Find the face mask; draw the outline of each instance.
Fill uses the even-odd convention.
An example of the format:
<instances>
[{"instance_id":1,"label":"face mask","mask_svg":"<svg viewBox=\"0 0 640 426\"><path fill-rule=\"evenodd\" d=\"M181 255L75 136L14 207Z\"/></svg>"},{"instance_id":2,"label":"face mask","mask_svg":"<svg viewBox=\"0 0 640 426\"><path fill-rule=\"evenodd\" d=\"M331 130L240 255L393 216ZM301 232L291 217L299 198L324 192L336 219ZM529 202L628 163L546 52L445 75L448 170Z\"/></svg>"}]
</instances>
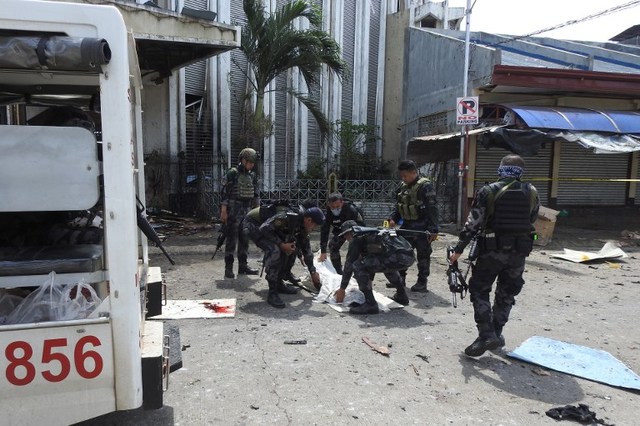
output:
<instances>
[{"instance_id":1,"label":"face mask","mask_svg":"<svg viewBox=\"0 0 640 426\"><path fill-rule=\"evenodd\" d=\"M338 209L331 209L331 213L335 216L339 216L340 212L341 212L341 208L336 208Z\"/></svg>"}]
</instances>

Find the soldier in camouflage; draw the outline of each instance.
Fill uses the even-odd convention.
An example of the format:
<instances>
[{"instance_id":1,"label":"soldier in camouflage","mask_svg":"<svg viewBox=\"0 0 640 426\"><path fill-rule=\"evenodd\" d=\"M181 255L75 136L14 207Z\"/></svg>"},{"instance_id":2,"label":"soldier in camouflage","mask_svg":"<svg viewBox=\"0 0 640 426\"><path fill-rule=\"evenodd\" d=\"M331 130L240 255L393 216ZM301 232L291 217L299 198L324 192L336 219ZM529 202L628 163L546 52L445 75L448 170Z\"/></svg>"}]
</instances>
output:
<instances>
[{"instance_id":1,"label":"soldier in camouflage","mask_svg":"<svg viewBox=\"0 0 640 426\"><path fill-rule=\"evenodd\" d=\"M330 259L337 274L343 274L340 250L346 240L340 236L341 228L342 224L350 220L357 222L358 225L365 225L364 219L356 207L349 201L345 201L341 193L336 192L329 195L325 222L321 228L321 239L320 243L321 253L318 260L321 262L325 261L327 257L327 246L329 247L330 253ZM329 240L330 231L333 235Z\"/></svg>"},{"instance_id":2,"label":"soldier in camouflage","mask_svg":"<svg viewBox=\"0 0 640 426\"><path fill-rule=\"evenodd\" d=\"M337 302L343 302L345 295L345 291L352 276L356 279L359 288L365 296L365 303L351 308L349 312L353 314L377 314L379 309L372 290L372 283L376 272L383 272L388 281L396 288L396 292L391 298L398 303L407 306L409 302L404 281L399 271L387 269L386 265L398 263L406 264L398 259L393 259L393 254L385 252L376 233L370 233L354 234L353 227L358 225L354 220L343 222L341 236L350 242L346 258L340 287L336 292L335 297ZM411 263L414 258L409 246L409 242L404 241L411 256ZM395 238L403 238L399 236Z\"/></svg>"},{"instance_id":3,"label":"soldier in camouflage","mask_svg":"<svg viewBox=\"0 0 640 426\"><path fill-rule=\"evenodd\" d=\"M418 271L418 277L416 283L410 289L414 292L427 292L427 281L430 274L430 257L432 253L431 243L437 237L439 230L439 223L435 188L429 179L420 175L414 162L410 160L402 160L398 166L399 175L403 183L397 195L397 203L390 217L390 226L394 228L397 223L401 229L424 231L429 231L430 236L418 236L406 237L416 251ZM400 272L404 280L406 276L406 269Z\"/></svg>"},{"instance_id":4,"label":"soldier in camouflage","mask_svg":"<svg viewBox=\"0 0 640 426\"><path fill-rule=\"evenodd\" d=\"M479 234L479 254L469 282L470 299L474 309L474 316L479 336L464 352L469 356L480 356L487 350L495 349L506 345L502 331L509 318L511 309L524 284L523 275L526 258L531 251L535 234L533 224L537 218L539 207L539 200L536 188L532 184L521 182L525 162L520 156L512 154L504 157L498 169L499 180L479 189L473 201L469 215L452 254L449 259L450 263L456 262L473 237ZM493 307L490 301L490 292L497 277Z\"/></svg>"},{"instance_id":5,"label":"soldier in camouflage","mask_svg":"<svg viewBox=\"0 0 640 426\"><path fill-rule=\"evenodd\" d=\"M324 215L320 209L316 207L306 208L302 207L299 212L285 211L277 213L259 226L259 234L254 241L265 253L265 261L266 277L269 287L267 303L276 308L284 308L285 304L280 298L278 293L296 293L295 289L284 285L282 279L287 262L283 262L282 256L295 256L296 250L300 249L306 265L316 288L320 288L320 277L315 268L313 261L313 253L311 252L309 235L318 225L322 225L325 219Z\"/></svg>"},{"instance_id":6,"label":"soldier in camouflage","mask_svg":"<svg viewBox=\"0 0 640 426\"><path fill-rule=\"evenodd\" d=\"M235 278L233 270L234 256L237 245L238 269L238 274L257 275L258 271L248 266L248 238L241 232L240 223L251 208L257 207L260 203L257 177L253 169L257 160L257 152L250 148L244 148L239 154L239 165L228 170L222 183L220 219L226 226L225 267L225 278Z\"/></svg>"}]
</instances>

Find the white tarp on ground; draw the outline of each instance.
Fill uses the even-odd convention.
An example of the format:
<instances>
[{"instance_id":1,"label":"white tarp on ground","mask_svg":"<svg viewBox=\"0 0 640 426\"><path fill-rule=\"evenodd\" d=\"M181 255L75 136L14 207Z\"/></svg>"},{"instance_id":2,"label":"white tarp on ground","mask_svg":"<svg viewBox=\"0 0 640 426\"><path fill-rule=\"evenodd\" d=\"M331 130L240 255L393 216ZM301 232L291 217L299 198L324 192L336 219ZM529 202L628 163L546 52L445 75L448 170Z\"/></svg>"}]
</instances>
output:
<instances>
[{"instance_id":1,"label":"white tarp on ground","mask_svg":"<svg viewBox=\"0 0 640 426\"><path fill-rule=\"evenodd\" d=\"M350 303L364 303L364 295L359 289L356 280L352 277L347 287L344 301L341 303L336 302L334 295L340 286L342 275L336 273L331 261L328 259L323 262L318 262L319 253L314 254L314 264L317 270L320 275L322 286L314 301L321 303L328 303L330 307L339 312L348 312ZM374 295L381 311L388 311L392 309L398 309L404 307L391 299L375 291Z\"/></svg>"},{"instance_id":2,"label":"white tarp on ground","mask_svg":"<svg viewBox=\"0 0 640 426\"><path fill-rule=\"evenodd\" d=\"M607 352L578 345L563 342L548 338L537 336L533 336L528 339L517 348L507 354L508 356L545 367L554 370L606 384L619 387L640 390L640 377L617 359Z\"/></svg>"},{"instance_id":3,"label":"white tarp on ground","mask_svg":"<svg viewBox=\"0 0 640 426\"><path fill-rule=\"evenodd\" d=\"M578 251L564 248L564 253L556 254L552 254L551 257L567 260L577 263L599 260L625 258L629 256L614 242L609 241L597 252Z\"/></svg>"}]
</instances>

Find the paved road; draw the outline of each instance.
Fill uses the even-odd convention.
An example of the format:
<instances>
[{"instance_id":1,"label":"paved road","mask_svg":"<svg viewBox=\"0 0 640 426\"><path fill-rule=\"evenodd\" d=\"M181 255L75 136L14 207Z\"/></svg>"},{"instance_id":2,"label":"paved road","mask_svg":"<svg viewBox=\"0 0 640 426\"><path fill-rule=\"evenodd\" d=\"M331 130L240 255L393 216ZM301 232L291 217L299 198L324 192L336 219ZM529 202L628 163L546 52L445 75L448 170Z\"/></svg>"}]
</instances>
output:
<instances>
[{"instance_id":1,"label":"paved road","mask_svg":"<svg viewBox=\"0 0 640 426\"><path fill-rule=\"evenodd\" d=\"M467 298L459 302L458 308L452 308L445 275L445 246L455 238L447 234L436 241L428 294L410 294L411 304L404 309L363 317L339 314L326 305L314 303L309 292L283 297L288 307L279 311L265 304L266 283L258 277L224 280L222 256L210 261L215 233L210 229L187 236L171 236L165 243L178 265L172 267L155 248L151 260L162 267L170 299L237 298L237 313L233 319L179 320L183 367L172 374L163 409L147 412L140 410L113 414L85 423L123 425L232 425L277 424L306 425L353 424L488 425L557 424L544 413L552 407L584 403L610 423L621 425L637 424L638 393L554 372L512 359L502 350L471 360L461 352L475 337L472 309ZM631 257L613 266L607 264L583 265L549 258L551 247L535 249L526 272L527 285L513 310L512 320L505 331L509 351L534 334L610 351L635 371L640 373L640 331L632 324L637 315L637 299L640 288L640 263L634 248L628 248ZM389 357L376 353L362 342L364 336L391 349ZM380 274L374 285L377 291L391 296ZM284 344L286 340L307 340L303 345ZM260 253L253 251L250 257L255 266ZM295 273L303 275L302 266L296 265ZM413 267L408 280L416 279ZM584 239L584 232L573 236Z\"/></svg>"}]
</instances>

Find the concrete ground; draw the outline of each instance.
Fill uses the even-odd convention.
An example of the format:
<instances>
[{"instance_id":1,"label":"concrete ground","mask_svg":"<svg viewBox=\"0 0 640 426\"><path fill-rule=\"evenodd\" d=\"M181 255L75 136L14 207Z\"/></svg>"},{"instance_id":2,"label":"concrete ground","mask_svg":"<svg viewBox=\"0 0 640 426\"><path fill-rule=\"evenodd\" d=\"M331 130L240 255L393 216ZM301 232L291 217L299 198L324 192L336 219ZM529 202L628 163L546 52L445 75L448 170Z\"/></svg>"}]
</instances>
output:
<instances>
[{"instance_id":1,"label":"concrete ground","mask_svg":"<svg viewBox=\"0 0 640 426\"><path fill-rule=\"evenodd\" d=\"M410 294L411 305L399 310L361 317L338 313L325 304L314 303L312 294L302 291L295 295L283 295L287 308L275 309L266 304L267 283L259 277L223 278L223 255L210 260L217 232L210 226L188 221L168 232L165 246L178 264L171 266L156 247L152 249L152 263L162 268L170 299L204 299L235 298L238 304L235 318L170 321L179 326L183 367L170 375L170 386L164 397L164 408L153 411L136 410L113 414L84 423L94 425L243 425L266 424L313 425L345 424L352 425L409 424L430 425L551 425L557 422L544 414L547 409L568 405L585 404L608 424L636 425L640 393L564 374L510 358L505 354L532 336L542 336L609 352L635 372L640 374L640 331L636 324L640 288L640 255L637 240L622 235L622 231L640 231L640 221L631 213L624 223L609 215L594 221L593 217L572 215L559 219L552 242L547 247L536 247L528 261L524 287L505 330L506 348L475 358L466 357L461 351L476 338L472 308L467 297L453 309L446 279L445 247L455 241L455 235L444 232L435 243L428 294ZM608 238L618 240L629 257L621 260L579 264L549 257L565 247L579 250L600 248ZM362 342L364 337L389 348L389 356L381 355ZM377 291L390 296L394 290L385 288L384 275L377 275L374 286ZM261 254L252 246L249 262L258 267ZM284 344L289 340L307 340L305 345ZM298 275L305 275L299 263L293 271ZM415 268L410 269L408 282L415 280ZM318 249L317 234L313 246Z\"/></svg>"}]
</instances>

